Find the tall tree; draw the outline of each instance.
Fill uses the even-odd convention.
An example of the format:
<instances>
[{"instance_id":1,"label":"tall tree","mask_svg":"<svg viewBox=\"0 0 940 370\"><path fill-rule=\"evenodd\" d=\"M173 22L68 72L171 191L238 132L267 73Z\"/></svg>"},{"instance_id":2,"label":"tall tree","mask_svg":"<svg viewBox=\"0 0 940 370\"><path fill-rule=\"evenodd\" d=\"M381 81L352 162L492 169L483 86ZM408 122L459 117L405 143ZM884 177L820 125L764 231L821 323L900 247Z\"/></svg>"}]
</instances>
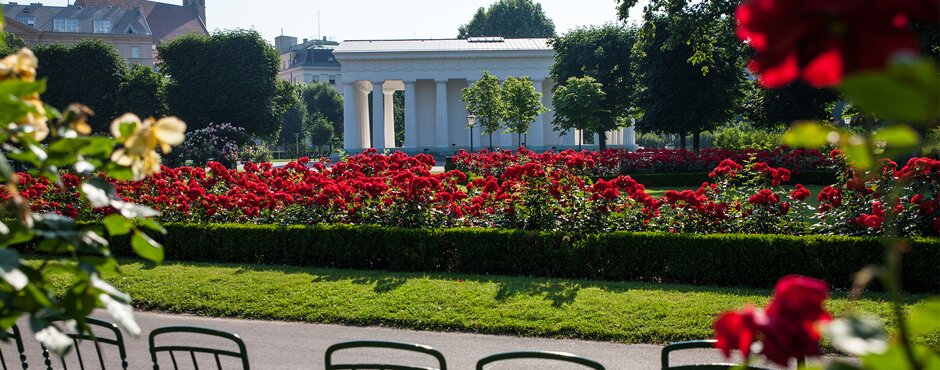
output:
<instances>
[{"instance_id":1,"label":"tall tree","mask_svg":"<svg viewBox=\"0 0 940 370\"><path fill-rule=\"evenodd\" d=\"M555 112L553 123L556 131L561 131L566 133L572 129L576 129L588 132L603 132L610 115L606 110L604 105L607 98L602 85L591 76L585 77L571 77L563 84L556 88L552 99Z\"/></svg>"},{"instance_id":2,"label":"tall tree","mask_svg":"<svg viewBox=\"0 0 940 370\"><path fill-rule=\"evenodd\" d=\"M537 92L531 81L526 77L517 78L515 77L509 77L504 82L502 88L503 101L504 101L506 108L505 120L508 132L516 133L518 138L518 142L523 143L521 135L527 133L531 124L538 116L546 111L546 107L542 103L542 94Z\"/></svg>"},{"instance_id":3,"label":"tall tree","mask_svg":"<svg viewBox=\"0 0 940 370\"><path fill-rule=\"evenodd\" d=\"M146 66L140 65L132 65L120 85L120 90L117 96L117 104L118 110L134 113L141 117L162 117L168 113L165 101L165 93L166 81L163 75Z\"/></svg>"},{"instance_id":4,"label":"tall tree","mask_svg":"<svg viewBox=\"0 0 940 370\"><path fill-rule=\"evenodd\" d=\"M332 86L328 83L324 82L317 82L308 84L302 86L300 95L305 108L308 120L313 119L319 115L331 125L334 138L330 139L335 142L337 138L342 138L343 132L343 126L344 104L343 96Z\"/></svg>"},{"instance_id":5,"label":"tall tree","mask_svg":"<svg viewBox=\"0 0 940 370\"><path fill-rule=\"evenodd\" d=\"M171 112L187 122L191 129L205 128L211 122L232 124L244 128L256 137L266 140L276 139L284 113L290 108L283 104L290 101L289 86L279 83L277 77L279 57L277 51L264 40L256 30L232 30L215 33L209 36L187 35L157 46L161 59L160 70L170 78L167 88L167 102Z\"/></svg>"},{"instance_id":6,"label":"tall tree","mask_svg":"<svg viewBox=\"0 0 940 370\"><path fill-rule=\"evenodd\" d=\"M483 76L471 86L464 89L461 97L461 101L467 104L466 110L471 114L477 117L477 122L482 129L483 134L489 135L490 149L493 145L492 134L499 131L506 116L506 105L503 99L502 90L498 79L487 71L484 71Z\"/></svg>"},{"instance_id":7,"label":"tall tree","mask_svg":"<svg viewBox=\"0 0 940 370\"><path fill-rule=\"evenodd\" d=\"M556 52L554 64L551 69L551 75L554 81L565 81L555 86L555 92L573 77L591 77L602 86L604 94L601 106L606 116L602 117L601 124L595 126L592 133L597 133L600 140L599 144L601 149L606 149L606 131L614 130L627 124L631 109L635 104L638 86L634 71L634 60L632 53L637 37L636 29L617 25L606 25L601 27L582 28L571 31L563 36L552 39L551 43Z\"/></svg>"},{"instance_id":8,"label":"tall tree","mask_svg":"<svg viewBox=\"0 0 940 370\"><path fill-rule=\"evenodd\" d=\"M74 45L52 44L37 46L34 51L41 62L37 71L38 77L47 79L47 89L42 97L46 103L61 109L72 103L81 102L97 113L88 121L95 132L106 132L111 121L121 113L117 104L117 97L127 70L126 61L120 56L115 48L97 39L85 39Z\"/></svg>"},{"instance_id":9,"label":"tall tree","mask_svg":"<svg viewBox=\"0 0 940 370\"><path fill-rule=\"evenodd\" d=\"M322 147L331 144L334 137L333 124L326 117L319 113L316 113L312 118L305 121L303 126L304 132L304 136L310 138L311 144L315 145L321 151Z\"/></svg>"},{"instance_id":10,"label":"tall tree","mask_svg":"<svg viewBox=\"0 0 940 370\"><path fill-rule=\"evenodd\" d=\"M725 51L715 51L708 65L694 65L688 61L694 56L693 46L684 43L670 44L671 27L685 28L689 25L671 23L691 20L647 13L647 27L656 29L649 38L643 39L640 49L644 55L639 64L640 80L644 87L639 102L644 117L638 122L638 129L645 131L681 134L681 146L685 148L685 138L690 132L693 136L693 150L700 150L700 134L728 121L732 118L746 76L736 41L729 39L716 47L726 47ZM729 38L735 37L730 33Z\"/></svg>"},{"instance_id":11,"label":"tall tree","mask_svg":"<svg viewBox=\"0 0 940 370\"><path fill-rule=\"evenodd\" d=\"M25 41L13 34L8 32L3 32L3 36L4 44L0 45L0 57L4 57L8 55L12 54L23 48L28 47Z\"/></svg>"},{"instance_id":12,"label":"tall tree","mask_svg":"<svg viewBox=\"0 0 940 370\"><path fill-rule=\"evenodd\" d=\"M555 36L555 27L553 21L546 16L541 5L530 0L499 0L487 9L479 8L469 23L461 26L458 31L458 38L480 37L482 36L512 38L547 38Z\"/></svg>"},{"instance_id":13,"label":"tall tree","mask_svg":"<svg viewBox=\"0 0 940 370\"><path fill-rule=\"evenodd\" d=\"M750 89L751 100L746 105L746 117L759 127L768 128L776 128L787 125L800 120L827 120L831 115L829 108L839 97L831 90L814 88L800 81L795 82L785 87L776 89L765 89L758 86L754 80Z\"/></svg>"}]
</instances>

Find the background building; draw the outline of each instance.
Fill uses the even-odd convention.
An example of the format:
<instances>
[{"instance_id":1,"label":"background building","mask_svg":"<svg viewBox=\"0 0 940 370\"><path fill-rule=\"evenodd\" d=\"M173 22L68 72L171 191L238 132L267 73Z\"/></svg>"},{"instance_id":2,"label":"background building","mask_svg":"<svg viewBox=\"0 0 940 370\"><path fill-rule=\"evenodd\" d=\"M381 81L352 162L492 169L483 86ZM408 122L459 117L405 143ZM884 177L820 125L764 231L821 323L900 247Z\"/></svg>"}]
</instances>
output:
<instances>
[{"instance_id":1,"label":"background building","mask_svg":"<svg viewBox=\"0 0 940 370\"><path fill-rule=\"evenodd\" d=\"M275 46L280 54L279 78L287 81L300 83L327 82L335 86L337 82L341 80L341 65L334 57L333 50L340 44L326 37L312 40L304 39L302 43L298 44L298 38L289 36L280 36L275 39Z\"/></svg>"},{"instance_id":2,"label":"background building","mask_svg":"<svg viewBox=\"0 0 940 370\"><path fill-rule=\"evenodd\" d=\"M56 43L73 44L88 38L97 38L115 47L120 55L130 63L154 66L156 45L187 33L207 34L205 0L186 0L182 6L143 0L77 0L73 6L47 6L40 3L21 4L14 2L4 3L5 30L21 38L29 45Z\"/></svg>"}]
</instances>

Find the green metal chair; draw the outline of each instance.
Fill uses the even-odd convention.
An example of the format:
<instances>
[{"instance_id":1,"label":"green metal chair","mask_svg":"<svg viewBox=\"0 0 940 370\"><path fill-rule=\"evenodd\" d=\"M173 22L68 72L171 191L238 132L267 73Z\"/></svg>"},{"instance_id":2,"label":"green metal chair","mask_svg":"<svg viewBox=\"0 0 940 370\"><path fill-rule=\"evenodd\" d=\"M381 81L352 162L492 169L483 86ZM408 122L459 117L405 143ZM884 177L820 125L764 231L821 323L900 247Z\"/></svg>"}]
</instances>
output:
<instances>
[{"instance_id":1,"label":"green metal chair","mask_svg":"<svg viewBox=\"0 0 940 370\"><path fill-rule=\"evenodd\" d=\"M404 343L380 341L352 341L333 345L328 348L325 354L325 370L447 370L445 358L440 352L428 346L417 344ZM334 364L332 358L335 352L348 349L388 349L405 351L419 353L434 357L438 364L438 368L404 365L385 364L371 363L343 364Z\"/></svg>"},{"instance_id":2,"label":"green metal chair","mask_svg":"<svg viewBox=\"0 0 940 370\"><path fill-rule=\"evenodd\" d=\"M159 328L152 331L149 337L149 346L154 370L161 370L158 361L158 353L165 352L169 354L174 369L180 369L174 352L188 352L194 368L199 370L199 363L195 354L209 354L214 358L217 369L222 370L221 356L231 357L240 360L243 370L250 370L246 346L241 338L235 334L208 328L181 326ZM167 334L196 334L220 338L228 340L232 342L238 347L238 352L234 351L215 348L201 347L186 345L170 345L156 346L156 337Z\"/></svg>"},{"instance_id":3,"label":"green metal chair","mask_svg":"<svg viewBox=\"0 0 940 370\"><path fill-rule=\"evenodd\" d=\"M4 333L8 339L13 341L17 351L18 357L22 370L27 370L28 368L27 360L25 354L25 350L22 339L21 333L17 325L14 324L9 332ZM2 347L0 347L0 364L3 370L14 370L13 364L8 366L4 356Z\"/></svg>"},{"instance_id":4,"label":"green metal chair","mask_svg":"<svg viewBox=\"0 0 940 370\"><path fill-rule=\"evenodd\" d=\"M548 360L566 362L579 365L587 368L597 370L606 370L604 366L597 362L589 359L568 353L559 352L537 351L523 351L521 352L511 352L492 355L479 360L476 366L476 370L483 370L485 366L495 362L514 360L533 359Z\"/></svg>"},{"instance_id":5,"label":"green metal chair","mask_svg":"<svg viewBox=\"0 0 940 370\"><path fill-rule=\"evenodd\" d=\"M742 369L739 364L722 363L702 364L685 365L669 366L669 356L671 352L690 349L715 349L716 340L701 340L697 341L691 341L672 343L663 348L661 355L662 370L721 370ZM756 370L770 370L762 367L749 366L743 369Z\"/></svg>"},{"instance_id":6,"label":"green metal chair","mask_svg":"<svg viewBox=\"0 0 940 370\"><path fill-rule=\"evenodd\" d=\"M128 368L127 355L122 333L115 324L105 321L92 318L87 318L88 330L95 328L105 329L103 331L113 334L112 338L105 338L100 335L93 332L83 333L70 333L66 334L73 340L73 350L80 368L84 369L87 356L83 356L80 345L81 341L92 341L94 345L97 358L97 362L102 370L108 369L105 358L102 353L101 344L113 346L117 348L120 362L120 368L125 370ZM46 348L42 345L44 362L47 370L54 370L52 357ZM67 370L68 366L66 362L66 357L58 357L62 368Z\"/></svg>"}]
</instances>

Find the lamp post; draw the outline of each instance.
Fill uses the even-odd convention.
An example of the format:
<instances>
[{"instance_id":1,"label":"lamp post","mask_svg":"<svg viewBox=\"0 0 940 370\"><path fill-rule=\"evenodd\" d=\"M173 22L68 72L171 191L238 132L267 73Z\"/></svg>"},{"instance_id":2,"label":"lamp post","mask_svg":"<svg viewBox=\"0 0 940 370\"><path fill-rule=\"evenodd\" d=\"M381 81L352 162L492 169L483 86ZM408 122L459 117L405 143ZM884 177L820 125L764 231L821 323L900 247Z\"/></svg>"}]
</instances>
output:
<instances>
[{"instance_id":1,"label":"lamp post","mask_svg":"<svg viewBox=\"0 0 940 370\"><path fill-rule=\"evenodd\" d=\"M298 160L300 156L299 147L299 139L300 133L295 133L295 142L296 158L298 158Z\"/></svg>"},{"instance_id":2,"label":"lamp post","mask_svg":"<svg viewBox=\"0 0 940 370\"><path fill-rule=\"evenodd\" d=\"M475 115L471 114L467 116L467 122L470 132L470 152L472 153L474 149L473 148L473 129L476 123L476 121L477 117Z\"/></svg>"}]
</instances>

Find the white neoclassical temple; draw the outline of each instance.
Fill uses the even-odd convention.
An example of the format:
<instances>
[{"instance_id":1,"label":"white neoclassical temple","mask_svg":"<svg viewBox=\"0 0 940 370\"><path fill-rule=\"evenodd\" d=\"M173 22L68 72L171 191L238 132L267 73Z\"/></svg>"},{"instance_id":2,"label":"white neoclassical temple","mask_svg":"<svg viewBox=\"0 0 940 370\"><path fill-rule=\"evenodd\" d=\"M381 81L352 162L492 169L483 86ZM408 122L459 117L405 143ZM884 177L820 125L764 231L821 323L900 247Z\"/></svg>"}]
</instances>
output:
<instances>
[{"instance_id":1,"label":"white neoclassical temple","mask_svg":"<svg viewBox=\"0 0 940 370\"><path fill-rule=\"evenodd\" d=\"M386 40L364 40L344 41L334 51L335 58L342 64L342 91L344 98L344 148L351 153L373 147L380 150L398 148L404 151L446 153L468 148L471 143L471 133L468 127L466 105L459 100L463 90L481 77L485 70L502 80L511 77L529 77L537 91L543 94L543 103L550 110L538 117L520 143L516 134L494 133L492 146L507 149L515 148L522 144L533 150L575 148L582 137L579 132L573 132L563 135L553 130L551 105L553 82L548 74L555 57L547 39L472 38L466 39ZM404 142L397 148L394 135L393 98L395 91L404 91ZM629 128L607 133L608 145L635 147L634 130ZM473 141L475 148L490 147L489 137L478 127L473 130ZM371 92L371 111L369 102Z\"/></svg>"}]
</instances>

